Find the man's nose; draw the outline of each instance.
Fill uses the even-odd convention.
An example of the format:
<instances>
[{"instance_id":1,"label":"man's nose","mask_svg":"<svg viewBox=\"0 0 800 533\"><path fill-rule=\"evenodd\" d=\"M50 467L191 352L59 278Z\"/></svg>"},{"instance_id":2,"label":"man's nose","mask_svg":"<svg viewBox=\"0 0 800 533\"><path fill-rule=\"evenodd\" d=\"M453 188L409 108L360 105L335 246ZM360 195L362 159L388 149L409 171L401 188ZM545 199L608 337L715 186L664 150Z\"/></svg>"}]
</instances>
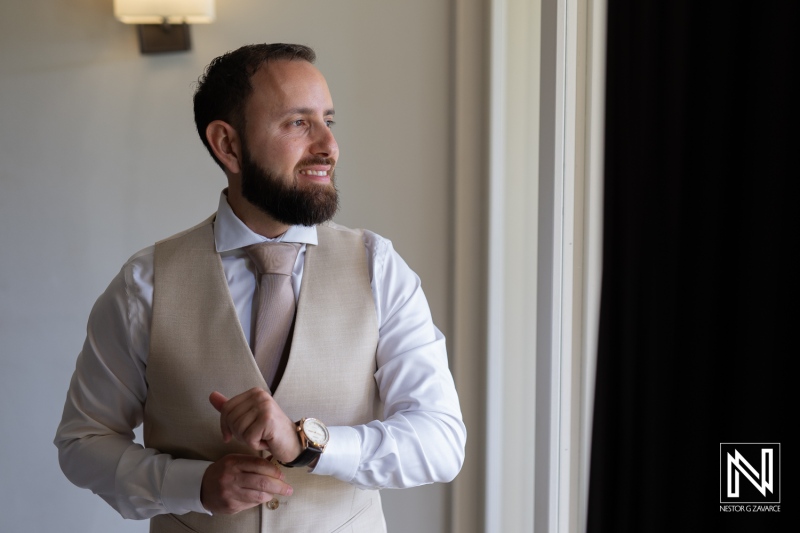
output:
<instances>
[{"instance_id":1,"label":"man's nose","mask_svg":"<svg viewBox=\"0 0 800 533\"><path fill-rule=\"evenodd\" d=\"M338 156L338 145L330 128L326 124L316 128L314 143L312 147L312 151L316 155L335 158Z\"/></svg>"}]
</instances>

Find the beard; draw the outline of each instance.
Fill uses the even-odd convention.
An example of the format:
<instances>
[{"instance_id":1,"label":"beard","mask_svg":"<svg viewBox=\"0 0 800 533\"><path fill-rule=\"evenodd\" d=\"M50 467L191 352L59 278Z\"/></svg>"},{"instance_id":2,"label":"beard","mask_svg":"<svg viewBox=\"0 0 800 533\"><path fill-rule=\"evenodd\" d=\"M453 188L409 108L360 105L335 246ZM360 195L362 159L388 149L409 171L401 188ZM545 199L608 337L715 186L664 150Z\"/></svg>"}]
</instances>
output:
<instances>
[{"instance_id":1,"label":"beard","mask_svg":"<svg viewBox=\"0 0 800 533\"><path fill-rule=\"evenodd\" d=\"M313 226L332 219L339 207L338 193L335 184L333 171L330 185L312 183L300 186L296 178L288 179L266 170L253 160L244 141L241 175L242 196L260 210L279 222L289 225ZM310 158L301 162L299 166L316 165L333 165L333 160L322 158Z\"/></svg>"}]
</instances>

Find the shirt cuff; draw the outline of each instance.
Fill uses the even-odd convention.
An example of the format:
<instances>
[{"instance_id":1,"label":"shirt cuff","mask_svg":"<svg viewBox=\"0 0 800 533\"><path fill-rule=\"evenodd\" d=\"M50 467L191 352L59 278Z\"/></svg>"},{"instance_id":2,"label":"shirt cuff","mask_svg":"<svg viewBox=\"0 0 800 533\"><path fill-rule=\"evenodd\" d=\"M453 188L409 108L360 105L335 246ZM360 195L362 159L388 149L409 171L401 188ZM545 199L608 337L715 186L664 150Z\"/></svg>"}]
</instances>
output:
<instances>
[{"instance_id":1,"label":"shirt cuff","mask_svg":"<svg viewBox=\"0 0 800 533\"><path fill-rule=\"evenodd\" d=\"M207 461L180 459L174 459L171 463L165 474L161 492L162 504L169 513L178 515L185 514L191 511L211 515L202 505L200 495L203 476L206 470L212 463Z\"/></svg>"},{"instance_id":2,"label":"shirt cuff","mask_svg":"<svg viewBox=\"0 0 800 533\"><path fill-rule=\"evenodd\" d=\"M328 427L330 438L325 450L320 456L319 460L312 473L318 475L328 475L349 483L355 476L361 459L361 440L359 434L354 428L345 426Z\"/></svg>"}]
</instances>

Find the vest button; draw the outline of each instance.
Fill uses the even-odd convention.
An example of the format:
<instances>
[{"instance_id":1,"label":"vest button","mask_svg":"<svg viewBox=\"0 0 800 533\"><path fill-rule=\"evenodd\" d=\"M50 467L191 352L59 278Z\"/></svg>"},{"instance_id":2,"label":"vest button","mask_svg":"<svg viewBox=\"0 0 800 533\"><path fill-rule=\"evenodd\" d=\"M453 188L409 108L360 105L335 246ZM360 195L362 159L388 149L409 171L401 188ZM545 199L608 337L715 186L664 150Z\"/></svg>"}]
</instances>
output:
<instances>
[{"instance_id":1,"label":"vest button","mask_svg":"<svg viewBox=\"0 0 800 533\"><path fill-rule=\"evenodd\" d=\"M278 499L277 498L273 498L273 499L266 503L267 508L271 510L275 510L279 507L280 503Z\"/></svg>"}]
</instances>

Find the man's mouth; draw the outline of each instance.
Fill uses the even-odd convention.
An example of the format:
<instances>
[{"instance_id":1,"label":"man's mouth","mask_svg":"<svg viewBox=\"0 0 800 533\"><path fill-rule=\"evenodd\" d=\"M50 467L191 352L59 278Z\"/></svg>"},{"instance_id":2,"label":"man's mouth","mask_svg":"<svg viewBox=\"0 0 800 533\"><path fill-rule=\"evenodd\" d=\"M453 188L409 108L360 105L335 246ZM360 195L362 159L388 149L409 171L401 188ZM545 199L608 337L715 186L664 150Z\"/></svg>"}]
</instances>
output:
<instances>
[{"instance_id":1,"label":"man's mouth","mask_svg":"<svg viewBox=\"0 0 800 533\"><path fill-rule=\"evenodd\" d=\"M301 174L312 176L316 176L323 177L328 175L328 171L326 170L315 170L305 169L298 172Z\"/></svg>"}]
</instances>

